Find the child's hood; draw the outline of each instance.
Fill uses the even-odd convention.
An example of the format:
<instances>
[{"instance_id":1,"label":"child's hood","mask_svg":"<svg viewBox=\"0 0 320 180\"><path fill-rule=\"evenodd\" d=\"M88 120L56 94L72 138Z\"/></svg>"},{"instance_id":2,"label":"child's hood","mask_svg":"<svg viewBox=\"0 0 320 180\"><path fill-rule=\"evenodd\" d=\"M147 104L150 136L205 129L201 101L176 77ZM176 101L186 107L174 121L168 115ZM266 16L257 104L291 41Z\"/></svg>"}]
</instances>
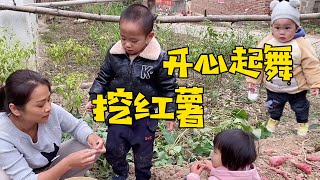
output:
<instances>
[{"instance_id":1,"label":"child's hood","mask_svg":"<svg viewBox=\"0 0 320 180\"><path fill-rule=\"evenodd\" d=\"M292 39L296 39L300 37L305 37L306 34L303 28L301 27L300 26L295 34L294 38Z\"/></svg>"},{"instance_id":2,"label":"child's hood","mask_svg":"<svg viewBox=\"0 0 320 180\"><path fill-rule=\"evenodd\" d=\"M247 170L239 171L231 171L227 169L228 168L222 166L214 169L211 171L210 176L213 176L218 179L225 180L261 180L261 178L255 166L253 164L249 166L248 166Z\"/></svg>"},{"instance_id":3,"label":"child's hood","mask_svg":"<svg viewBox=\"0 0 320 180\"><path fill-rule=\"evenodd\" d=\"M151 60L157 60L159 57L161 52L161 48L159 43L158 42L154 36L151 41L150 41L146 47L139 55L140 57ZM125 50L122 45L120 40L110 49L110 53L113 54L126 54Z\"/></svg>"}]
</instances>

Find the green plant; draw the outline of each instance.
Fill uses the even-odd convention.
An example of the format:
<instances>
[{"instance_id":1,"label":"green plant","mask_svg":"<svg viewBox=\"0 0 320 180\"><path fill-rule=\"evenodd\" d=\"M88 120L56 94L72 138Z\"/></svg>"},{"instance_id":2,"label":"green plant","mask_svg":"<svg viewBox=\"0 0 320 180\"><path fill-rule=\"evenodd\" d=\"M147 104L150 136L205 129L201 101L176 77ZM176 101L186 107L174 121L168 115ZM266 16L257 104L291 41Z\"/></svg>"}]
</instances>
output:
<instances>
[{"instance_id":1,"label":"green plant","mask_svg":"<svg viewBox=\"0 0 320 180\"><path fill-rule=\"evenodd\" d=\"M235 109L231 111L231 115L229 119L227 119L222 122L215 128L217 132L219 132L226 129L231 129L235 128L242 129L247 132L254 134L256 138L261 139L263 139L269 137L271 134L266 128L264 123L262 122L257 122L253 124L250 124L248 121L249 117L246 111L242 109Z\"/></svg>"},{"instance_id":2,"label":"green plant","mask_svg":"<svg viewBox=\"0 0 320 180\"><path fill-rule=\"evenodd\" d=\"M69 112L70 112L77 117L81 117L79 111L81 105L84 98L84 92L79 88L80 84L83 80L87 79L87 76L81 73L79 73L74 72L68 74L58 73L53 79L53 84L55 84L56 85L54 91L59 94L62 95L66 103L65 106Z\"/></svg>"},{"instance_id":3,"label":"green plant","mask_svg":"<svg viewBox=\"0 0 320 180\"><path fill-rule=\"evenodd\" d=\"M310 20L306 21L302 21L301 23L301 27L303 27L306 32L306 33L311 34L318 34L320 33L320 29L319 27L320 21L318 20Z\"/></svg>"},{"instance_id":4,"label":"green plant","mask_svg":"<svg viewBox=\"0 0 320 180\"><path fill-rule=\"evenodd\" d=\"M95 4L85 5L84 8L84 12L99 14L110 15L114 15L118 16L121 15L122 11L128 6L122 2L112 2L114 3L102 4Z\"/></svg>"},{"instance_id":5,"label":"green plant","mask_svg":"<svg viewBox=\"0 0 320 180\"><path fill-rule=\"evenodd\" d=\"M175 164L179 165L191 162L195 160L200 156L204 156L205 157L209 156L212 149L213 145L212 139L214 132L212 128L195 129L186 129L178 133L168 132L165 128L164 121L160 121L160 136L156 140L156 145L154 150L155 154L155 166L163 166L171 164Z\"/></svg>"},{"instance_id":6,"label":"green plant","mask_svg":"<svg viewBox=\"0 0 320 180\"><path fill-rule=\"evenodd\" d=\"M101 61L105 55L108 49L113 44L120 40L119 24L117 23L116 23L94 22L88 29L88 41L96 46L99 52L97 63ZM126 7L123 3L110 3L106 5L104 4L97 4L87 5L84 7L84 11L87 12L100 14L115 15L120 15L122 12Z\"/></svg>"},{"instance_id":7,"label":"green plant","mask_svg":"<svg viewBox=\"0 0 320 180\"><path fill-rule=\"evenodd\" d=\"M264 123L258 122L251 124L248 121L248 114L244 110L238 109L233 110L229 111L224 110L223 117L223 121L214 125L207 122L206 128L200 129L187 129L177 132L172 133L167 131L165 128L164 122L160 122L160 136L156 140L154 152L155 152L155 158L154 163L156 167L159 167L173 164L175 165L179 165L192 162L203 158L208 158L212 152L213 146L213 141L214 135L224 130L229 129L242 129L247 132L254 134L257 139L261 139L269 137L272 134L266 130Z\"/></svg>"},{"instance_id":8,"label":"green plant","mask_svg":"<svg viewBox=\"0 0 320 180\"><path fill-rule=\"evenodd\" d=\"M179 34L175 33L171 27L170 26L166 27L161 27L161 26L156 24L155 27L155 34L158 41L163 50L169 50L178 48L185 47L187 43L187 38L190 39L194 39L190 36L189 38L187 35Z\"/></svg>"},{"instance_id":9,"label":"green plant","mask_svg":"<svg viewBox=\"0 0 320 180\"><path fill-rule=\"evenodd\" d=\"M88 62L88 58L91 56L92 52L91 48L87 46L82 45L76 41L72 39L68 39L70 40L60 42L53 44L49 45L51 46L46 49L46 51L48 55L53 61L65 66L58 67L64 70L67 68L66 63L68 59L72 59L76 60L77 63L82 64L87 64Z\"/></svg>"},{"instance_id":10,"label":"green plant","mask_svg":"<svg viewBox=\"0 0 320 180\"><path fill-rule=\"evenodd\" d=\"M79 110L84 96L84 92L80 88L80 83L88 77L84 74L70 71L70 67L72 67L68 64L72 59L71 63L75 63L77 64L84 65L88 64L88 60L92 53L91 48L82 45L74 40L70 39L69 40L60 42L56 44L52 44L51 46L46 49L48 55L55 64L55 67L60 71L54 78L53 76L54 91L63 96L66 101L66 108L77 117L80 117Z\"/></svg>"},{"instance_id":11,"label":"green plant","mask_svg":"<svg viewBox=\"0 0 320 180\"><path fill-rule=\"evenodd\" d=\"M120 38L119 26L118 24L110 23L98 23L95 25L90 27L89 30L89 38L98 48L100 52L99 60L100 59L102 59L105 55L108 49L113 43L117 42Z\"/></svg>"},{"instance_id":12,"label":"green plant","mask_svg":"<svg viewBox=\"0 0 320 180\"><path fill-rule=\"evenodd\" d=\"M6 79L10 74L19 69L20 69L28 67L26 66L27 62L31 55L35 53L33 48L29 47L25 48L21 46L19 41L14 41L14 36L10 35L8 39L6 36L1 36L0 39L0 85L3 84ZM13 45L10 45L10 41L11 43Z\"/></svg>"}]
</instances>

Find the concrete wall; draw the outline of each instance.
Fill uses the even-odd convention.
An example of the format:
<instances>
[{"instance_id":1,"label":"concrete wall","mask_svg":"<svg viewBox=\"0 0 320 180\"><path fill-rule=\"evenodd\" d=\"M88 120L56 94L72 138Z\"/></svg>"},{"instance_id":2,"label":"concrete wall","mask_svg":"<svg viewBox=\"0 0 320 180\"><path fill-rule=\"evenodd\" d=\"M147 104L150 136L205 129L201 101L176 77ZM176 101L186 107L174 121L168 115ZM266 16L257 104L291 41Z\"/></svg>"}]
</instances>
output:
<instances>
[{"instance_id":1,"label":"concrete wall","mask_svg":"<svg viewBox=\"0 0 320 180\"><path fill-rule=\"evenodd\" d=\"M315 2L313 10L314 13L319 13L320 11L320 0L315 0Z\"/></svg>"},{"instance_id":2,"label":"concrete wall","mask_svg":"<svg viewBox=\"0 0 320 180\"><path fill-rule=\"evenodd\" d=\"M0 27L5 29L8 30L8 34L2 31L0 31L0 35L11 36L10 33L14 35L15 39L16 40L20 41L20 44L24 47L32 46L33 42L37 42L38 41L37 36L37 27L38 29L37 21L37 17L35 14L19 12L11 11L0 11ZM35 0L15 0L15 1L17 5L21 5L29 3L34 3ZM29 59L29 63L28 63L32 68L35 61L35 55ZM13 1L11 0L0 0L0 3L3 3L13 5Z\"/></svg>"},{"instance_id":3,"label":"concrete wall","mask_svg":"<svg viewBox=\"0 0 320 180\"><path fill-rule=\"evenodd\" d=\"M315 4L315 0L301 0L301 4L300 11L302 13L312 13L313 11L314 6Z\"/></svg>"}]
</instances>

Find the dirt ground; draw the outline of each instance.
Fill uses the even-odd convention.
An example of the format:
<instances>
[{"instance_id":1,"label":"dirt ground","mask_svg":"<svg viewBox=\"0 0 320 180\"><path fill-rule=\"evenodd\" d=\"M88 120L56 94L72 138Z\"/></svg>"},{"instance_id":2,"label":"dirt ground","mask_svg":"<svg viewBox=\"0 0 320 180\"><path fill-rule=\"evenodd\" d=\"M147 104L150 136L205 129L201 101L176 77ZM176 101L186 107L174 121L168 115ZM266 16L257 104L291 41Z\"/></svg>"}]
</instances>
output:
<instances>
[{"instance_id":1,"label":"dirt ground","mask_svg":"<svg viewBox=\"0 0 320 180\"><path fill-rule=\"evenodd\" d=\"M297 150L302 152L299 155L291 157L293 161L300 162L306 162L305 158L306 154L317 153L320 155L320 129L318 128L312 129L306 137L297 137L295 128L296 124L294 115L288 106L286 106L283 118L275 133L270 137L257 142L258 152L258 157L255 163L259 171L260 175L266 179L273 180L281 180L285 178L271 170L269 164L268 166L269 157L273 155L290 155L292 150ZM40 20L41 24L40 29L40 37L51 35L52 40L56 41L69 37L80 39L83 37L85 32L81 32L83 26L87 26L90 24L74 24L72 19L58 18L60 19L50 19L46 21ZM219 93L219 105L224 106L227 98L232 100L234 106L244 108L249 114L251 119L255 120L266 119L266 111L264 107L265 93L263 91L260 98L256 103L250 104L243 103L238 101L238 97L246 97L247 94L245 84L243 83L238 91L227 89ZM186 164L181 166L152 167L152 179L157 180L174 180L183 179L189 172L189 168L190 164ZM308 175L296 168L294 166L289 160L279 168L288 172L289 179L294 179L298 176L305 180L316 180L320 179L320 162L308 162L312 168L312 173ZM38 56L39 70L50 78L54 72L54 68L50 66L50 62L45 54L45 48L46 44L42 41L40 44ZM319 97L312 97L308 95L311 104L310 115L310 124L319 124L320 112L320 108ZM67 31L63 32L48 29L49 21L54 21L58 20L60 25ZM134 179L133 172L134 170L132 165L130 168L130 179ZM199 85L195 79L187 81L192 85ZM210 99L205 97L205 101L204 104L211 104ZM93 79L96 73L92 73L92 75L88 81L90 83ZM202 179L206 179L207 175L203 172ZM211 107L206 107L205 113L209 111ZM319 36L314 36L316 40L320 40ZM95 72L92 68L90 72Z\"/></svg>"}]
</instances>

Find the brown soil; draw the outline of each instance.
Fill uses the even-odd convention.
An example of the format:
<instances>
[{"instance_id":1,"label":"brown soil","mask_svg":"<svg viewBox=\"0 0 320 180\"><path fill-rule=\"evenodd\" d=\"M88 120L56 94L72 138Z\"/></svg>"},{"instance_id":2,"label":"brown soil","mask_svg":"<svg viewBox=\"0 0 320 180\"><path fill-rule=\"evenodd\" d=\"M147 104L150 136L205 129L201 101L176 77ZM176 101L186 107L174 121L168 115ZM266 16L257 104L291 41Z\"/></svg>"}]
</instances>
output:
<instances>
[{"instance_id":1,"label":"brown soil","mask_svg":"<svg viewBox=\"0 0 320 180\"><path fill-rule=\"evenodd\" d=\"M320 151L320 128L313 129L306 137L300 137L296 135L295 124L295 117L289 106L286 106L282 120L276 132L270 137L259 141L257 145L259 152L258 157L255 163L262 177L272 180L280 180L284 178L273 171L269 169L268 160L271 155L289 155L291 151L296 149L301 150L305 150L300 155L292 157L295 161L304 162L305 154L315 153L316 151ZM245 98L247 94L246 88L244 82L238 88L223 86L227 88L219 91L218 101L213 102L212 98L205 96L204 99L205 113L211 113L211 109L219 107L238 107L242 108L248 112L250 116L250 121L265 121L267 118L267 114L263 104L266 96L263 90L259 100L255 103L249 104L240 99ZM42 20L45 24L49 24L53 21L58 22L58 26L63 26L55 29L42 28L40 33L50 41L54 42L68 38L74 38L82 41L86 34L86 28L90 26L90 22L82 24L73 24L74 19L58 18L50 19L46 21ZM189 172L190 163L182 166L152 167L152 179L157 180L171 180L183 179ZM288 161L279 169L287 171L290 179L294 179L299 175L306 180L316 180L320 179L320 162L313 162L312 169L312 173L308 175L293 166L292 162ZM40 48L41 56L43 63L39 70L47 76L51 78L54 73L55 69L50 60L45 56L44 49L47 44L41 43ZM310 97L309 98L311 106L310 113L310 124L319 124L319 118L320 108L319 97ZM195 76L196 78L180 81L181 84L195 85L200 86L204 77ZM97 72L98 68L82 69L79 67L70 67L73 68L79 68L79 71L93 72ZM134 179L134 170L132 165L130 168L130 179ZM92 72L87 82L91 82L96 75ZM53 99L63 104L63 100L57 96ZM231 84L228 79L221 81L225 84ZM207 175L203 172L202 179L206 179ZM205 89L205 93L211 91L210 89Z\"/></svg>"}]
</instances>

